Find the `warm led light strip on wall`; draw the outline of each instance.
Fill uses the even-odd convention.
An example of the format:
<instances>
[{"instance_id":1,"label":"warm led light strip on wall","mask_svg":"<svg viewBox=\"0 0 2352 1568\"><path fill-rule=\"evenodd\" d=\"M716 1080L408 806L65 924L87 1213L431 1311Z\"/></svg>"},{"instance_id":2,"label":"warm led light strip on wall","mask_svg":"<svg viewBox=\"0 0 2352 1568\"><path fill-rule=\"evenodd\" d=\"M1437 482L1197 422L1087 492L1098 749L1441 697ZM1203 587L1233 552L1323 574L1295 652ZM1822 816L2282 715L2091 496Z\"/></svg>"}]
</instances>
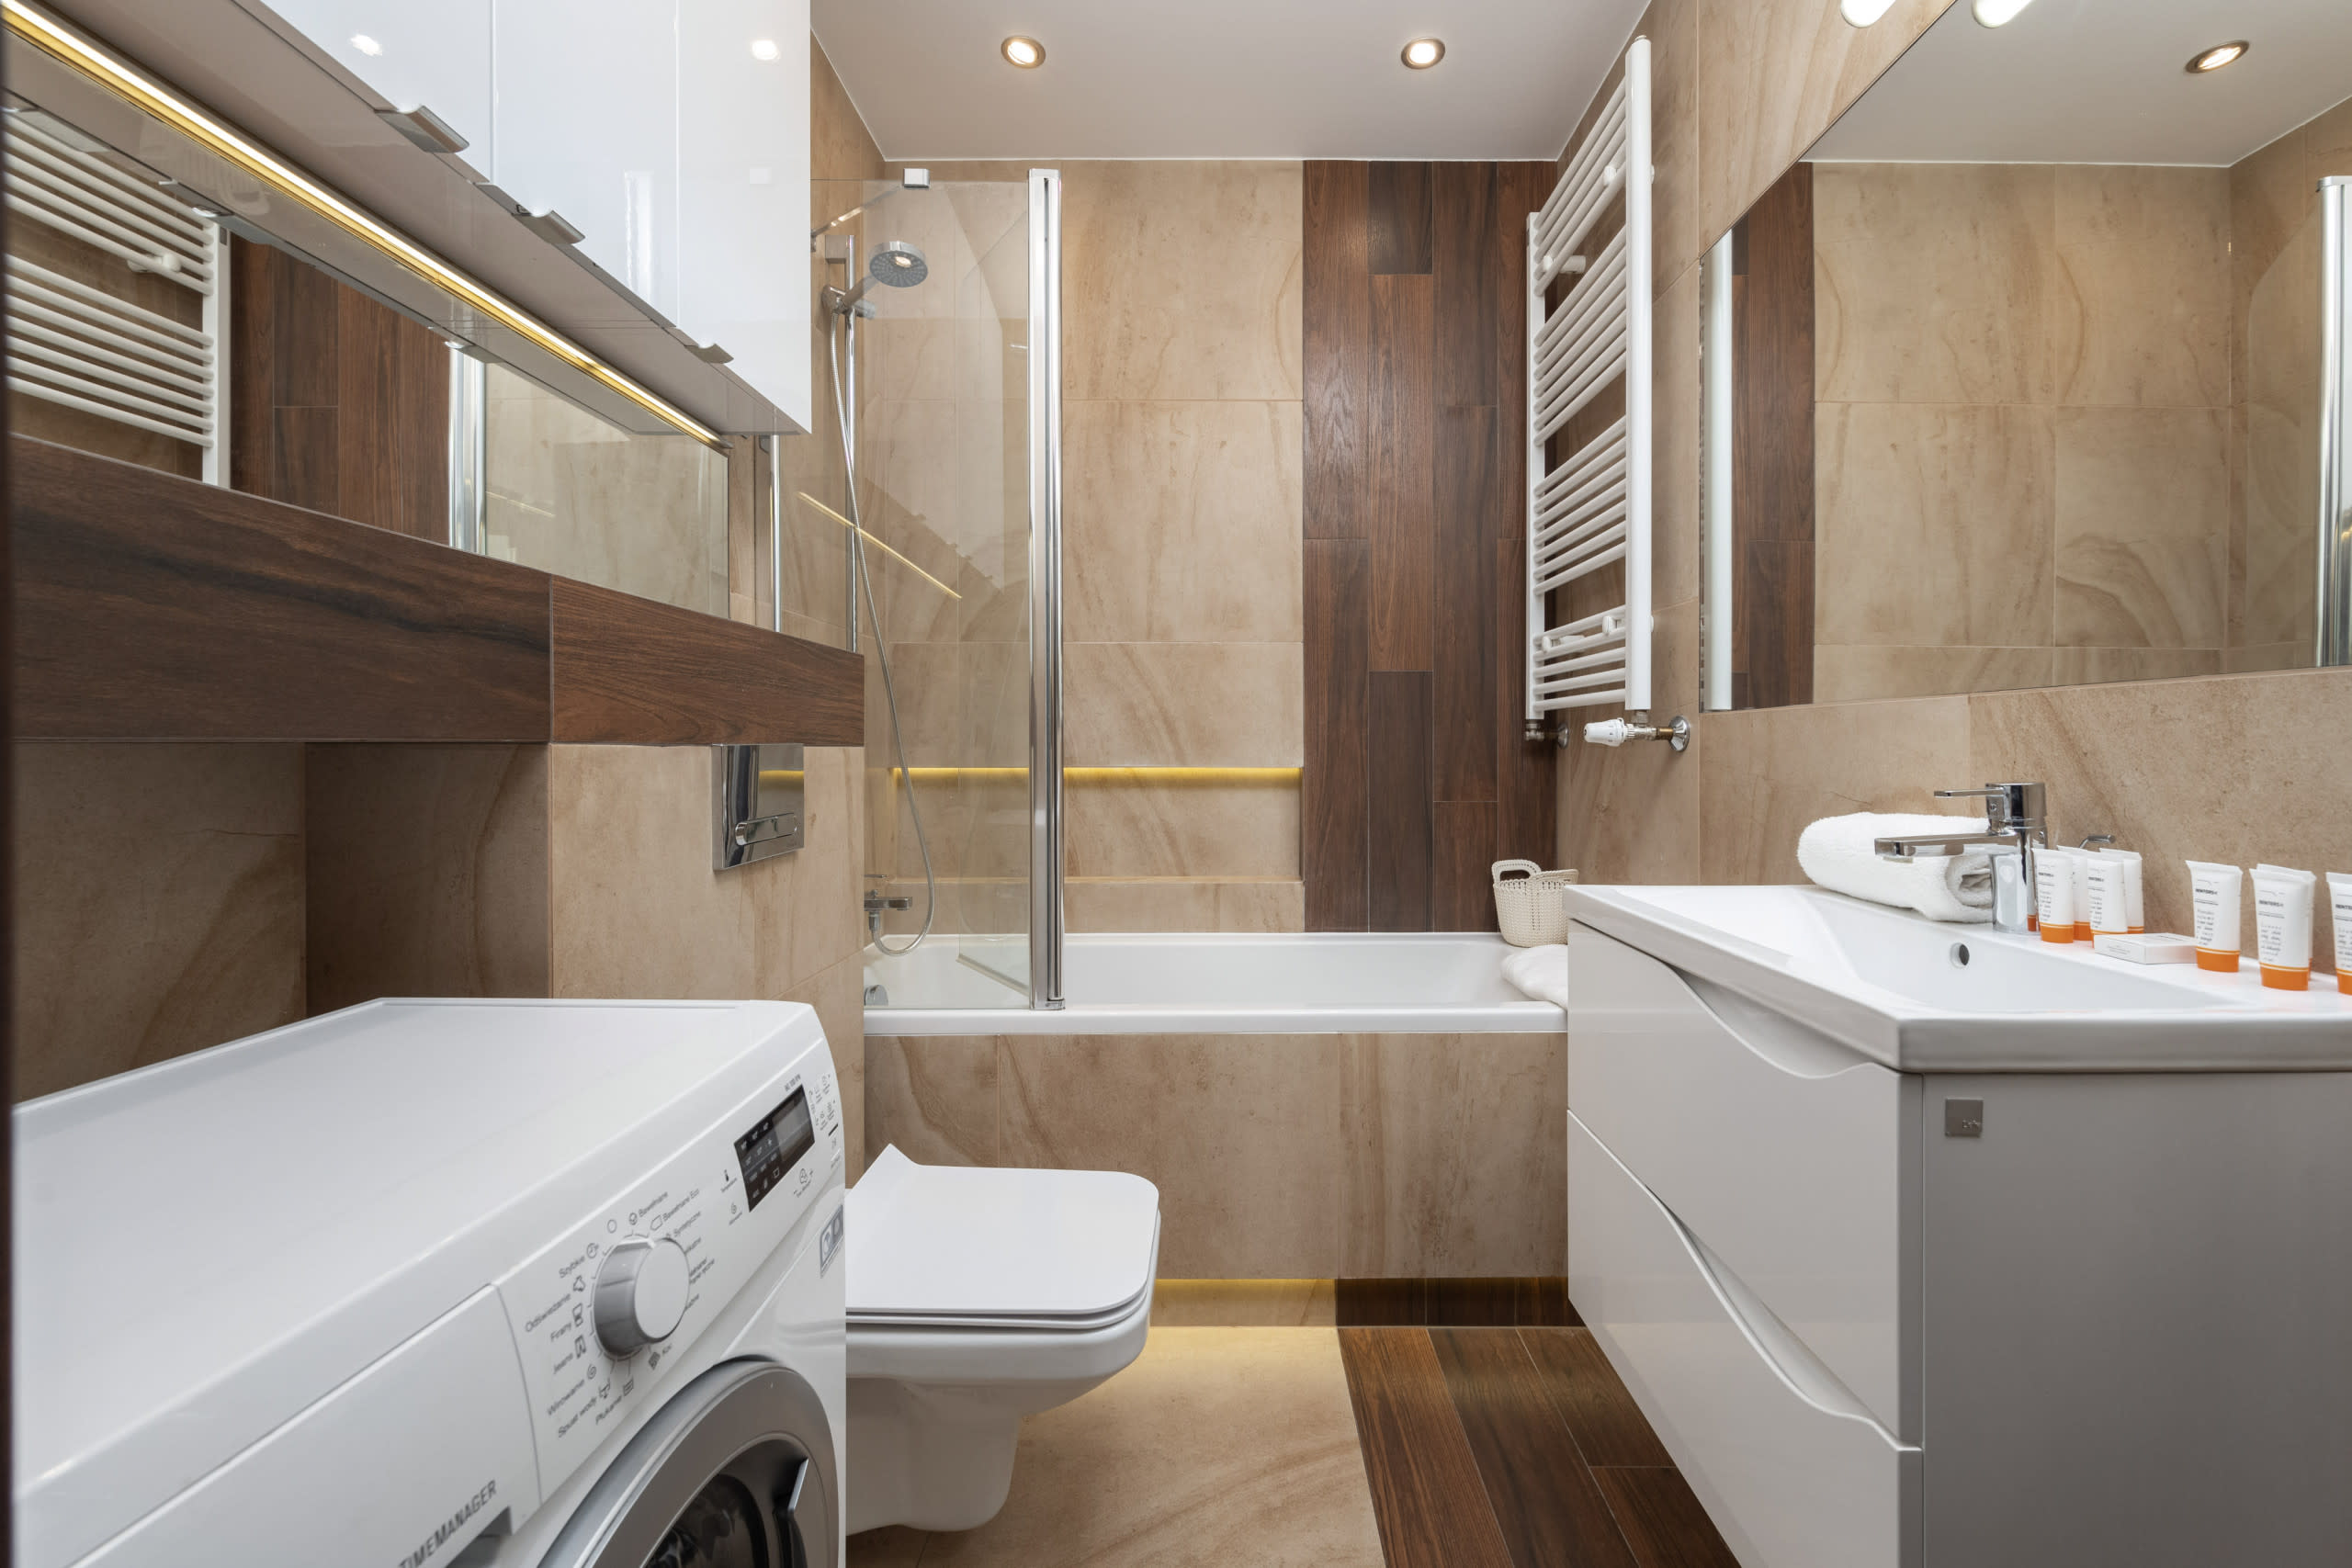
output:
<instances>
[{"instance_id":1,"label":"warm led light strip on wall","mask_svg":"<svg viewBox=\"0 0 2352 1568\"><path fill-rule=\"evenodd\" d=\"M1062 771L1065 783L1079 784L1214 784L1295 785L1303 771L1296 767L1236 767L1139 766L1136 767L1067 767ZM1026 779L1028 769L1013 767L919 767L910 770L918 781L951 783L968 778ZM896 774L897 768L881 770Z\"/></svg>"},{"instance_id":2,"label":"warm led light strip on wall","mask_svg":"<svg viewBox=\"0 0 2352 1568\"><path fill-rule=\"evenodd\" d=\"M521 310L140 73L131 66L19 0L0 0L8 32L129 102L230 164L246 172L553 355L697 440L724 449L719 434Z\"/></svg>"}]
</instances>

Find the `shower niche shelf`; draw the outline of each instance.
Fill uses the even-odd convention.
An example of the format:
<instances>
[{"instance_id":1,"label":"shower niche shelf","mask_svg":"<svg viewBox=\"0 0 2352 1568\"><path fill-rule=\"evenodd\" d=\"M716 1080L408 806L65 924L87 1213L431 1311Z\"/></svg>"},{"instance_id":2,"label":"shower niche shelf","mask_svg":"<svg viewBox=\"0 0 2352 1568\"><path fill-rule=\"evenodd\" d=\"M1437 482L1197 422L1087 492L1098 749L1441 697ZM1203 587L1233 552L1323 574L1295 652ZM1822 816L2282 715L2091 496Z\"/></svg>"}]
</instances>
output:
<instances>
[{"instance_id":1,"label":"shower niche shelf","mask_svg":"<svg viewBox=\"0 0 2352 1568\"><path fill-rule=\"evenodd\" d=\"M267 500L17 435L9 441L16 737L28 740L310 740L646 744L786 743L848 747L863 743L864 661L844 651Z\"/></svg>"}]
</instances>

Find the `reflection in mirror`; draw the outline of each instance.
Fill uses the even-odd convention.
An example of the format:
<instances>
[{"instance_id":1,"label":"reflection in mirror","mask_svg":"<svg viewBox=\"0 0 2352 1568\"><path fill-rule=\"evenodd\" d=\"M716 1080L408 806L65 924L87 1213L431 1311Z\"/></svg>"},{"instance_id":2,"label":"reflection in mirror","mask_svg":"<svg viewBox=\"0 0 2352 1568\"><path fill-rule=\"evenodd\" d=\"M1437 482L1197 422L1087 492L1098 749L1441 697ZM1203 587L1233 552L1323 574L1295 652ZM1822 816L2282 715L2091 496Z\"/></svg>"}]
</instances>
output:
<instances>
[{"instance_id":1,"label":"reflection in mirror","mask_svg":"<svg viewBox=\"0 0 2352 1568\"><path fill-rule=\"evenodd\" d=\"M1747 707L2310 666L2319 652L2322 543L2345 526L2340 488L2324 528L2324 260L2343 288L2341 251L2324 258L2322 181L2352 172L2352 8L2277 0L2044 0L1996 31L1954 6L1742 220L1717 250L1730 299L1706 315L1705 431L1728 438L1728 475L1706 485L1707 625L1726 627L1721 693L1710 657L1708 700ZM2240 38L2252 47L2220 71L2186 68L2213 44Z\"/></svg>"}]
</instances>

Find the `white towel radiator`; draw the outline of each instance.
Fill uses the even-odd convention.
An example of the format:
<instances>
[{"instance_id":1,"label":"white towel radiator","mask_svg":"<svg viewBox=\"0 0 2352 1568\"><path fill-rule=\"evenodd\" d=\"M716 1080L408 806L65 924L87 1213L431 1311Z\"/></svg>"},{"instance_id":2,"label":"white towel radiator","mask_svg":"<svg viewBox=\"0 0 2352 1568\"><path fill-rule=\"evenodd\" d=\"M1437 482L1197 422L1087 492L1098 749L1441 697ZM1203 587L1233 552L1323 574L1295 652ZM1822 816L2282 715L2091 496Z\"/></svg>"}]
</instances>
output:
<instances>
[{"instance_id":1,"label":"white towel radiator","mask_svg":"<svg viewBox=\"0 0 2352 1568\"><path fill-rule=\"evenodd\" d=\"M152 185L79 146L30 113L10 114L6 135L6 202L13 217L43 224L119 259L129 270L161 276L202 298L202 325L187 325L111 292L12 255L6 265L9 311L6 362L7 385L18 392L201 447L206 479L222 484L225 377L221 375L220 345L225 328L224 242L217 226Z\"/></svg>"},{"instance_id":2,"label":"white towel radiator","mask_svg":"<svg viewBox=\"0 0 2352 1568\"><path fill-rule=\"evenodd\" d=\"M1555 710L1611 703L1638 714L1652 705L1652 440L1651 154L1649 43L1637 37L1627 50L1623 74L1593 128L1528 228L1528 493L1526 572L1525 720L1530 738L1541 738ZM1622 560L1626 602L1557 626L1550 623L1551 592ZM1550 440L1611 383L1623 380L1624 413L1551 468L1546 457ZM1594 254L1587 254L1587 241L1622 190L1623 226ZM1547 289L1561 276L1577 279L1555 311L1545 312Z\"/></svg>"}]
</instances>

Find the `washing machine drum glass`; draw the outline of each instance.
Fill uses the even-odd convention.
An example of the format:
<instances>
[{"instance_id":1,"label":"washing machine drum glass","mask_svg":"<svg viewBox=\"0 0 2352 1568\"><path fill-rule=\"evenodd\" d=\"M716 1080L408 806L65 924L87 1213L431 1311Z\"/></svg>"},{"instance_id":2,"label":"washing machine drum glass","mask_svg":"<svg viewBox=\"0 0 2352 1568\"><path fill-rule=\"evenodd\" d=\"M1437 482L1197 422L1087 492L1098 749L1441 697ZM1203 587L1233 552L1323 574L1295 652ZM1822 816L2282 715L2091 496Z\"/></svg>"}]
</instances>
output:
<instances>
[{"instance_id":1,"label":"washing machine drum glass","mask_svg":"<svg viewBox=\"0 0 2352 1568\"><path fill-rule=\"evenodd\" d=\"M542 1562L542 1568L837 1568L832 1551L840 1493L829 1428L820 1400L806 1382L785 1367L742 1361L717 1367L693 1382L635 1437L582 1504Z\"/></svg>"}]
</instances>

